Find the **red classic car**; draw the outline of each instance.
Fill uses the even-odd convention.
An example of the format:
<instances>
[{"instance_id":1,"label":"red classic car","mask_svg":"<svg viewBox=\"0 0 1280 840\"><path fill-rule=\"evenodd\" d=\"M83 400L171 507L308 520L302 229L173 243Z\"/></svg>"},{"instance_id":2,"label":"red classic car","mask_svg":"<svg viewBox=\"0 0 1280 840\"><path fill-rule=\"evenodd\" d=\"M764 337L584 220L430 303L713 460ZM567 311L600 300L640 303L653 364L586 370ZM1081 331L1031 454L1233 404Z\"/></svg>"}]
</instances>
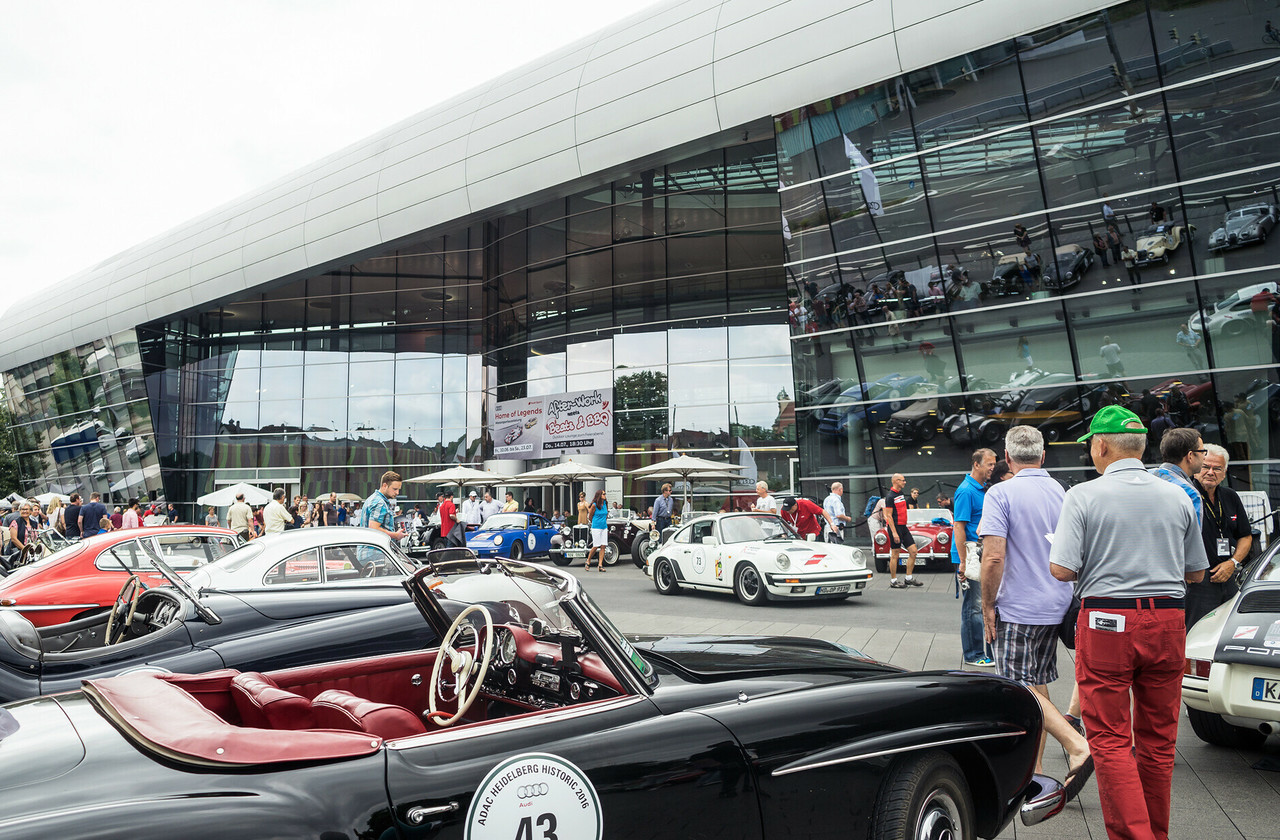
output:
<instances>
[{"instance_id":1,"label":"red classic car","mask_svg":"<svg viewBox=\"0 0 1280 840\"><path fill-rule=\"evenodd\" d=\"M163 526L115 531L83 540L17 570L0 581L0 607L14 609L38 627L65 623L107 609L112 604L132 572L147 586L164 586L168 581L152 566L138 542L140 536L150 540L154 547L177 572L185 574L199 566L217 559L242 544L238 536L228 529L199 526Z\"/></svg>"},{"instance_id":2,"label":"red classic car","mask_svg":"<svg viewBox=\"0 0 1280 840\"><path fill-rule=\"evenodd\" d=\"M952 516L950 510L921 508L908 510L907 528L911 533L917 547L916 568L946 568L951 563L950 554L952 535ZM876 571L883 573L888 572L890 547L888 533L882 528L873 535L873 547ZM900 552L899 567L905 568L907 554L905 550Z\"/></svg>"}]
</instances>

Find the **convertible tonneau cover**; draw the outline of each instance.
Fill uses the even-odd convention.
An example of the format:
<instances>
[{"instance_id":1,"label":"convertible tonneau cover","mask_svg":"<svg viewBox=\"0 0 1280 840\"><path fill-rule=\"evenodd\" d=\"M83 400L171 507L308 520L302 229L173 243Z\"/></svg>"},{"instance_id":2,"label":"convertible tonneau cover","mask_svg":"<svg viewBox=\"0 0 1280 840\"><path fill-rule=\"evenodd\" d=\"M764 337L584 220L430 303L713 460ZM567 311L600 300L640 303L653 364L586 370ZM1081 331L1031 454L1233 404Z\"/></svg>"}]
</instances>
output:
<instances>
[{"instance_id":1,"label":"convertible tonneau cover","mask_svg":"<svg viewBox=\"0 0 1280 840\"><path fill-rule=\"evenodd\" d=\"M238 671L228 669L195 676L146 673L83 681L85 696L131 741L144 750L181 763L220 768L254 766L287 762L329 761L369 755L380 750L383 740L371 734L318 729L272 730L233 725L205 706L193 695L202 691L224 691Z\"/></svg>"}]
</instances>

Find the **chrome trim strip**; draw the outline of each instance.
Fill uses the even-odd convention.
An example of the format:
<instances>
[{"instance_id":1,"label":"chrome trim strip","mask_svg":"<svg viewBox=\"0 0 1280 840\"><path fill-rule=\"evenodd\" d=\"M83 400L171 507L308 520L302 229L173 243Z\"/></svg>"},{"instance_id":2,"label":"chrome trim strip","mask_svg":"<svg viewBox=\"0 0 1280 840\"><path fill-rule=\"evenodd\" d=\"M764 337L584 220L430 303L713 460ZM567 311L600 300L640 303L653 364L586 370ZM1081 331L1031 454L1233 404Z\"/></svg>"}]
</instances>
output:
<instances>
[{"instance_id":1,"label":"chrome trim strip","mask_svg":"<svg viewBox=\"0 0 1280 840\"><path fill-rule=\"evenodd\" d=\"M108 605L90 603L86 604L44 605L15 605L11 607L0 608L19 612L32 611L45 611L67 609L100 608L105 609Z\"/></svg>"},{"instance_id":2,"label":"chrome trim strip","mask_svg":"<svg viewBox=\"0 0 1280 840\"><path fill-rule=\"evenodd\" d=\"M647 700L640 696L628 696L606 701L598 701L599 705L591 704L554 710L525 719L505 719L492 723L484 723L462 729L441 729L384 743L388 750L401 750L486 736L497 733L514 731L536 726L564 721L624 707Z\"/></svg>"},{"instance_id":3,"label":"chrome trim strip","mask_svg":"<svg viewBox=\"0 0 1280 840\"><path fill-rule=\"evenodd\" d=\"M967 742L1022 736L1028 734L1024 729L1014 731L975 736L947 739L877 751L806 764L802 764L772 771L771 776L781 776L828 766L913 751Z\"/></svg>"}]
</instances>

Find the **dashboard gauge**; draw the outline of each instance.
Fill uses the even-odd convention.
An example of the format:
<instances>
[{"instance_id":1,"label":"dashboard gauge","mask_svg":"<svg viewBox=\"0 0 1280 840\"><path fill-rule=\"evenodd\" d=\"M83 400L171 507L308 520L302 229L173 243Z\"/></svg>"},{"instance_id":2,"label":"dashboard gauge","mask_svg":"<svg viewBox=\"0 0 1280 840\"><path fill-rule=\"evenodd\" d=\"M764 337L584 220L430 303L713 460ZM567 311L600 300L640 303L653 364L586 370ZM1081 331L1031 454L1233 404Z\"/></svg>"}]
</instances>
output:
<instances>
[{"instance_id":1,"label":"dashboard gauge","mask_svg":"<svg viewBox=\"0 0 1280 840\"><path fill-rule=\"evenodd\" d=\"M496 657L497 661L500 665L511 665L515 661L517 653L517 644L514 635L509 631L501 630Z\"/></svg>"}]
</instances>

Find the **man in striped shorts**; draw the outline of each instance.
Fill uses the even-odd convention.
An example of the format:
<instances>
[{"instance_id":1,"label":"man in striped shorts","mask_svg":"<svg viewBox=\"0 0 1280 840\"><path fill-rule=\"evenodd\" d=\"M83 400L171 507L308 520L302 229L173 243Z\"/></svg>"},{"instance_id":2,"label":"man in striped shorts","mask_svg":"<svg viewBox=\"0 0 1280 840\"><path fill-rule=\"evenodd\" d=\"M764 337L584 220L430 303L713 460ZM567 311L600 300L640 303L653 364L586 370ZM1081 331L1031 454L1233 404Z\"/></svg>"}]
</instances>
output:
<instances>
[{"instance_id":1,"label":"man in striped shorts","mask_svg":"<svg viewBox=\"0 0 1280 840\"><path fill-rule=\"evenodd\" d=\"M1072 584L1055 579L1049 570L1050 536L1055 532L1066 491L1043 469L1044 443L1042 433L1032 426L1013 426L1006 435L1004 456L1014 476L988 489L978 530L983 542L982 571L983 615L985 639L994 646L996 673L1030 687L1041 705L1045 730L1062 744L1068 755L1068 796L1077 794L1093 770L1088 744L1050 701L1047 685L1057 679L1057 629L1072 600ZM1042 730L1036 772L1043 772L1042 762L1045 739Z\"/></svg>"}]
</instances>

